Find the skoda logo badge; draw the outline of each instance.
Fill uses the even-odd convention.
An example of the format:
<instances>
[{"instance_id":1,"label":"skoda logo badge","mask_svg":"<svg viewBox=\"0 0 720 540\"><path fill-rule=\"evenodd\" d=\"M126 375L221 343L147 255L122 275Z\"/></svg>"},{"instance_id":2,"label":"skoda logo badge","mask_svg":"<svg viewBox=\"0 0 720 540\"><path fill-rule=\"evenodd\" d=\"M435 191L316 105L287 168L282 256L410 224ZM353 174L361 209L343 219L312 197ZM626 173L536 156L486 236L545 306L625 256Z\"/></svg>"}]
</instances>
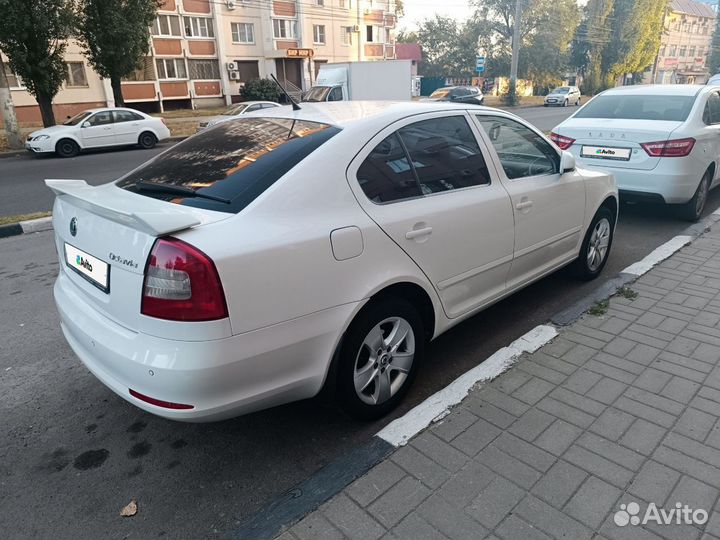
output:
<instances>
[{"instance_id":1,"label":"skoda logo badge","mask_svg":"<svg viewBox=\"0 0 720 540\"><path fill-rule=\"evenodd\" d=\"M70 227L70 232L73 237L76 236L77 232L77 218L73 217L70 222L69 229Z\"/></svg>"}]
</instances>

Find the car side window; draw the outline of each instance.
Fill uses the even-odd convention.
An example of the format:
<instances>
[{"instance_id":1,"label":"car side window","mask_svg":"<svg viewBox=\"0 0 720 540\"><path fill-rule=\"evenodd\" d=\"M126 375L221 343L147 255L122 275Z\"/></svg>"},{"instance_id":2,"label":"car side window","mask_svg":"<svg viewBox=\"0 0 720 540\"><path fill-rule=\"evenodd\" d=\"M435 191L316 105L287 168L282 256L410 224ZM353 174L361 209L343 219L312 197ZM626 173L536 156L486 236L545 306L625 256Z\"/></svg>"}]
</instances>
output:
<instances>
[{"instance_id":1,"label":"car side window","mask_svg":"<svg viewBox=\"0 0 720 540\"><path fill-rule=\"evenodd\" d=\"M498 155L506 176L510 179L515 179L533 176L555 174L559 172L560 157L557 151L544 139L534 131L518 122L507 118L487 115L476 115L478 120L485 131Z\"/></svg>"},{"instance_id":2,"label":"car side window","mask_svg":"<svg viewBox=\"0 0 720 540\"><path fill-rule=\"evenodd\" d=\"M712 92L708 97L703 114L703 120L705 124L712 125L720 123L720 93L716 92Z\"/></svg>"},{"instance_id":3,"label":"car side window","mask_svg":"<svg viewBox=\"0 0 720 540\"><path fill-rule=\"evenodd\" d=\"M257 111L262 109L262 105L260 104L256 104L249 106L245 112L248 113Z\"/></svg>"},{"instance_id":4,"label":"car side window","mask_svg":"<svg viewBox=\"0 0 720 540\"><path fill-rule=\"evenodd\" d=\"M114 118L114 122L118 123L143 120L144 118L137 114L129 111L113 111Z\"/></svg>"},{"instance_id":5,"label":"car side window","mask_svg":"<svg viewBox=\"0 0 720 540\"><path fill-rule=\"evenodd\" d=\"M424 195L491 183L487 166L474 134L464 116L449 116L419 121L401 128L398 132L409 155L421 188Z\"/></svg>"},{"instance_id":6,"label":"car side window","mask_svg":"<svg viewBox=\"0 0 720 540\"><path fill-rule=\"evenodd\" d=\"M422 194L413 170L397 133L393 133L375 147L359 167L357 174L357 179L365 195L372 201L376 203L385 203L418 197Z\"/></svg>"},{"instance_id":7,"label":"car side window","mask_svg":"<svg viewBox=\"0 0 720 540\"><path fill-rule=\"evenodd\" d=\"M103 125L112 124L113 122L111 111L104 111L96 113L86 121L92 126L98 126Z\"/></svg>"},{"instance_id":8,"label":"car side window","mask_svg":"<svg viewBox=\"0 0 720 540\"><path fill-rule=\"evenodd\" d=\"M327 101L342 101L343 98L342 93L342 88L340 87L334 87L331 91L328 97Z\"/></svg>"}]
</instances>

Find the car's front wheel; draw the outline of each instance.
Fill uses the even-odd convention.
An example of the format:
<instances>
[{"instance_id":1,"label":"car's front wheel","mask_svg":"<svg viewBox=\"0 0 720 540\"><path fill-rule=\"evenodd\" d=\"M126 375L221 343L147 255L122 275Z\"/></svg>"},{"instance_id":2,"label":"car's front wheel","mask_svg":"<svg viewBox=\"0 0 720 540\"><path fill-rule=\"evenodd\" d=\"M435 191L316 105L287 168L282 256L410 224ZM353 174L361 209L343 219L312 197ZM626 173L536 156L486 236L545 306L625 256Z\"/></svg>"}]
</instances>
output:
<instances>
[{"instance_id":1,"label":"car's front wheel","mask_svg":"<svg viewBox=\"0 0 720 540\"><path fill-rule=\"evenodd\" d=\"M384 416L398 404L412 383L424 355L426 339L423 322L417 310L406 300L399 298L389 298L373 301L362 310L350 326L344 337L338 360L337 396L344 409L355 418L372 419Z\"/></svg>"},{"instance_id":2,"label":"car's front wheel","mask_svg":"<svg viewBox=\"0 0 720 540\"><path fill-rule=\"evenodd\" d=\"M702 215L709 193L709 189L712 178L712 173L711 169L708 169L701 180L695 193L689 201L680 207L680 214L683 219L693 222L699 220Z\"/></svg>"},{"instance_id":3,"label":"car's front wheel","mask_svg":"<svg viewBox=\"0 0 720 540\"><path fill-rule=\"evenodd\" d=\"M78 155L80 151L79 145L71 139L61 139L56 145L55 151L57 155L63 158L67 158L74 157Z\"/></svg>"},{"instance_id":4,"label":"car's front wheel","mask_svg":"<svg viewBox=\"0 0 720 540\"><path fill-rule=\"evenodd\" d=\"M565 99L564 104L563 102L563 107L567 107L568 105L568 99Z\"/></svg>"},{"instance_id":5,"label":"car's front wheel","mask_svg":"<svg viewBox=\"0 0 720 540\"><path fill-rule=\"evenodd\" d=\"M139 146L144 149L149 149L154 148L157 142L157 139L153 133L149 132L144 132L139 135L138 142Z\"/></svg>"},{"instance_id":6,"label":"car's front wheel","mask_svg":"<svg viewBox=\"0 0 720 540\"><path fill-rule=\"evenodd\" d=\"M580 279L591 280L597 277L603 269L607 261L611 249L614 232L614 226L616 217L608 207L601 207L595 215L587 231L581 247L580 253L573 265L574 272Z\"/></svg>"},{"instance_id":7,"label":"car's front wheel","mask_svg":"<svg viewBox=\"0 0 720 540\"><path fill-rule=\"evenodd\" d=\"M581 104L581 98L578 98L576 104L576 106L580 106Z\"/></svg>"}]
</instances>

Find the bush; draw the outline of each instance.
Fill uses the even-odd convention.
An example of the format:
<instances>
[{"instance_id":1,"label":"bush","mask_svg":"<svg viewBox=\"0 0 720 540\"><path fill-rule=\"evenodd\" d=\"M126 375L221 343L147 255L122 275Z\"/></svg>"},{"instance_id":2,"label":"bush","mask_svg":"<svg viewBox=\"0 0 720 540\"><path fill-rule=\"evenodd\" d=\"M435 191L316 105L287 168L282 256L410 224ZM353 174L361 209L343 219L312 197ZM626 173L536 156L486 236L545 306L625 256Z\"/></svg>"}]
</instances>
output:
<instances>
[{"instance_id":1,"label":"bush","mask_svg":"<svg viewBox=\"0 0 720 540\"><path fill-rule=\"evenodd\" d=\"M244 101L271 101L278 102L280 95L280 91L275 82L270 79L254 79L246 82L242 93Z\"/></svg>"}]
</instances>

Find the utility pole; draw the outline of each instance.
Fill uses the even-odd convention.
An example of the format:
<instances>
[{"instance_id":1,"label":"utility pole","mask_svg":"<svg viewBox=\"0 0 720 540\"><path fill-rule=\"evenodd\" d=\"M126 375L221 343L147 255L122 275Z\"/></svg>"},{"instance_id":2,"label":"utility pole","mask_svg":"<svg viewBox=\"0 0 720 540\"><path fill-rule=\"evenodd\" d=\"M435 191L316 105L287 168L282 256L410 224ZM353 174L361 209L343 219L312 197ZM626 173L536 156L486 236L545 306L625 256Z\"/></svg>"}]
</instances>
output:
<instances>
[{"instance_id":1,"label":"utility pole","mask_svg":"<svg viewBox=\"0 0 720 540\"><path fill-rule=\"evenodd\" d=\"M6 75L4 63L0 57L0 106L4 121L4 125L8 146L12 149L20 149L24 146L20 134L8 81Z\"/></svg>"},{"instance_id":2,"label":"utility pole","mask_svg":"<svg viewBox=\"0 0 720 540\"><path fill-rule=\"evenodd\" d=\"M522 5L523 0L516 0L515 9L513 33L512 46L512 51L511 68L508 101L508 105L514 105L518 102L517 91L517 79L519 56L520 49L521 31L520 33Z\"/></svg>"}]
</instances>

